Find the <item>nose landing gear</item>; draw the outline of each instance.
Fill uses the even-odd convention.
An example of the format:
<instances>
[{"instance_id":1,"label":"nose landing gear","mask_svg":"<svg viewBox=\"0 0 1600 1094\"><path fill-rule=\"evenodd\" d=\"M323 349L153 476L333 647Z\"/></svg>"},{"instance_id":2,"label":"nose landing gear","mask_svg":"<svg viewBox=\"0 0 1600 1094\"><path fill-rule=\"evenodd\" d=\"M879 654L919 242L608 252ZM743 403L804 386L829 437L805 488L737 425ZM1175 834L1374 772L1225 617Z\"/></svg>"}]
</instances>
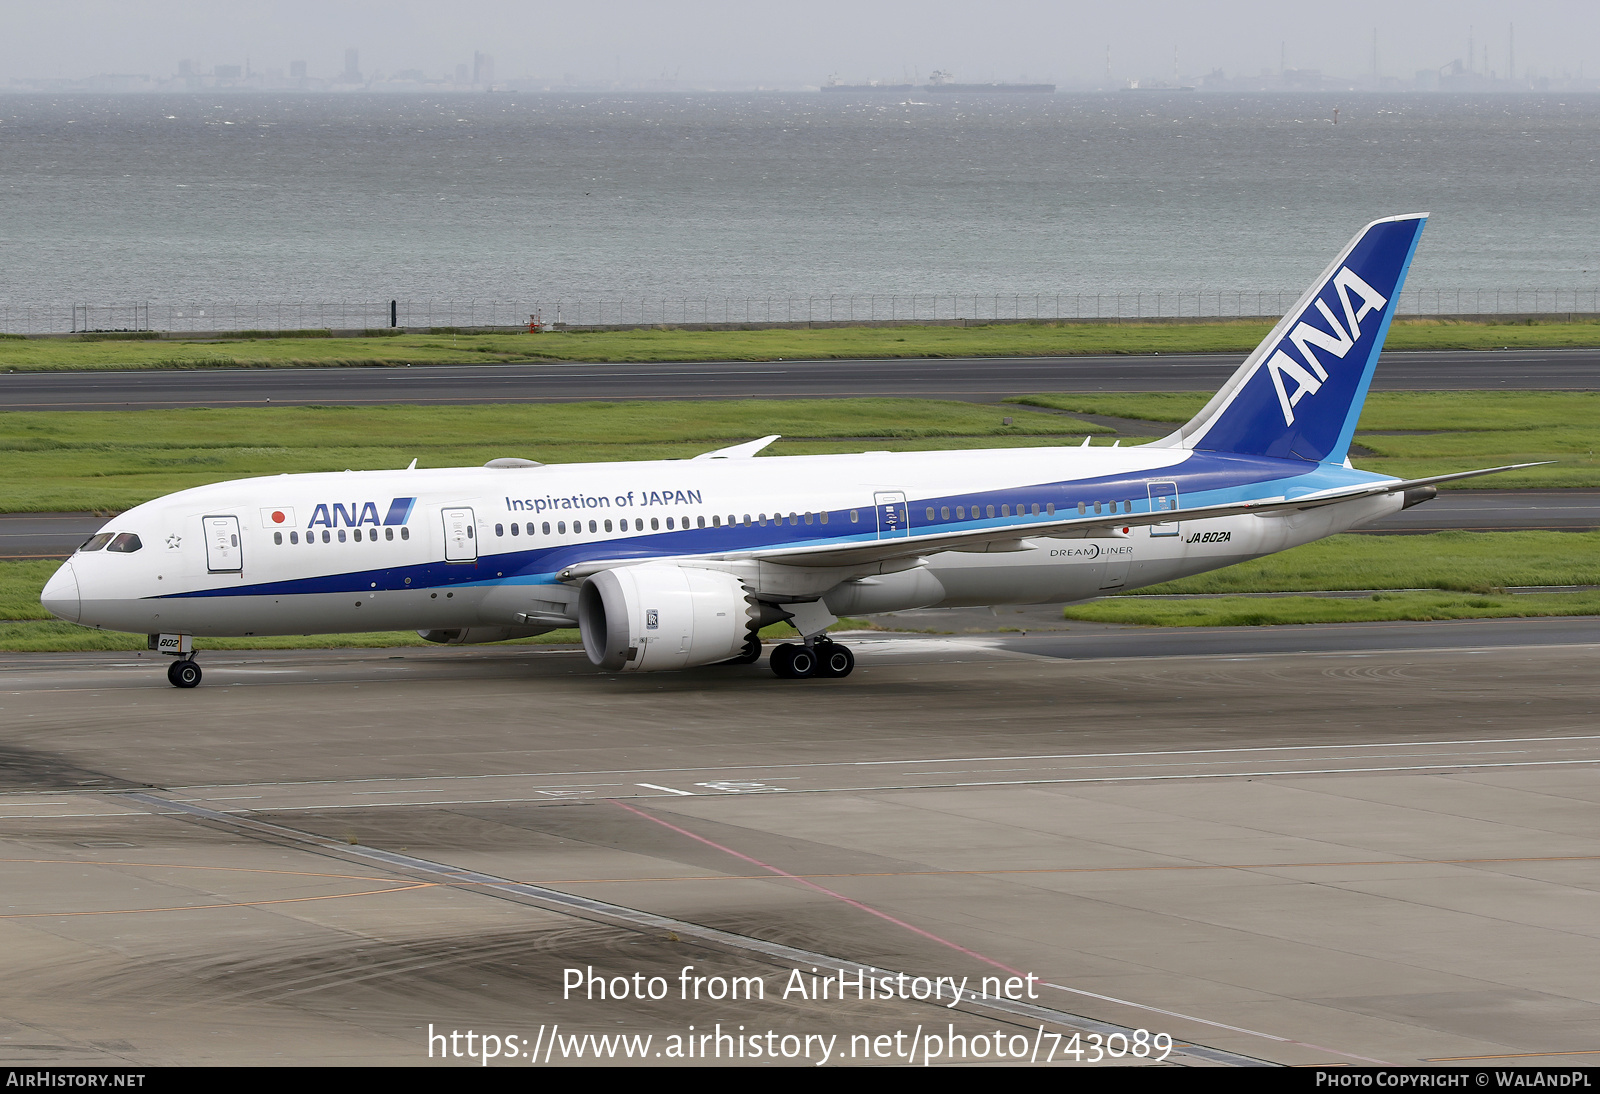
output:
<instances>
[{"instance_id":1,"label":"nose landing gear","mask_svg":"<svg viewBox=\"0 0 1600 1094\"><path fill-rule=\"evenodd\" d=\"M173 661L168 668L167 675L170 683L176 687L186 689L197 687L202 679L201 669L191 656Z\"/></svg>"}]
</instances>

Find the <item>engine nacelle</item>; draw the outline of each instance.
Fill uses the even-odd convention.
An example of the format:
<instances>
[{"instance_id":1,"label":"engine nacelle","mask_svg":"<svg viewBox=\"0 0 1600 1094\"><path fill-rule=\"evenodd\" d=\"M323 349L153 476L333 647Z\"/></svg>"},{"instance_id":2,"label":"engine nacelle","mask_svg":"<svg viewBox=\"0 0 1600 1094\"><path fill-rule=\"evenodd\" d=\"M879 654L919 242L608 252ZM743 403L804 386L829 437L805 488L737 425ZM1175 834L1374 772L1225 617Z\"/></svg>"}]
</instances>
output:
<instances>
[{"instance_id":1,"label":"engine nacelle","mask_svg":"<svg viewBox=\"0 0 1600 1094\"><path fill-rule=\"evenodd\" d=\"M585 580L579 595L578 618L585 649L592 663L608 670L643 671L686 668L726 661L740 654L759 623L760 607L736 576L723 572L669 564L649 564L602 571Z\"/></svg>"}]
</instances>

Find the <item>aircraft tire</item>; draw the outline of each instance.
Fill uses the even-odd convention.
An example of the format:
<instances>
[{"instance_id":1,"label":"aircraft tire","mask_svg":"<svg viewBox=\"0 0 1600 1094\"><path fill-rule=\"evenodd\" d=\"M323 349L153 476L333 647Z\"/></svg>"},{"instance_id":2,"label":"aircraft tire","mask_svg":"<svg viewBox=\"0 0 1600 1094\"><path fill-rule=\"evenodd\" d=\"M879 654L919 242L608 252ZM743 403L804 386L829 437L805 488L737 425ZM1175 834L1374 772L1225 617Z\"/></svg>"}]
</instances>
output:
<instances>
[{"instance_id":1,"label":"aircraft tire","mask_svg":"<svg viewBox=\"0 0 1600 1094\"><path fill-rule=\"evenodd\" d=\"M775 648L769 660L773 673L783 679L799 679L808 678L816 674L818 665L818 655L806 646L786 643Z\"/></svg>"},{"instance_id":2,"label":"aircraft tire","mask_svg":"<svg viewBox=\"0 0 1600 1094\"><path fill-rule=\"evenodd\" d=\"M809 647L801 645L790 646L793 652L788 656L788 677L794 679L802 679L809 678L817 674L820 659L816 651Z\"/></svg>"},{"instance_id":3,"label":"aircraft tire","mask_svg":"<svg viewBox=\"0 0 1600 1094\"><path fill-rule=\"evenodd\" d=\"M169 681L173 686L184 689L190 689L198 686L202 678L202 672L197 663L191 659L185 658L174 661L169 667L167 673Z\"/></svg>"},{"instance_id":4,"label":"aircraft tire","mask_svg":"<svg viewBox=\"0 0 1600 1094\"><path fill-rule=\"evenodd\" d=\"M827 678L841 678L847 676L853 671L855 659L852 651L846 646L831 641L817 644L818 659L817 676Z\"/></svg>"},{"instance_id":5,"label":"aircraft tire","mask_svg":"<svg viewBox=\"0 0 1600 1094\"><path fill-rule=\"evenodd\" d=\"M769 658L769 665L774 674L780 678L790 678L789 665L795 647L791 644L786 643L775 646Z\"/></svg>"},{"instance_id":6,"label":"aircraft tire","mask_svg":"<svg viewBox=\"0 0 1600 1094\"><path fill-rule=\"evenodd\" d=\"M748 637L743 650L739 655L721 663L733 665L752 664L760 660L763 650L762 643L757 635L752 634Z\"/></svg>"}]
</instances>

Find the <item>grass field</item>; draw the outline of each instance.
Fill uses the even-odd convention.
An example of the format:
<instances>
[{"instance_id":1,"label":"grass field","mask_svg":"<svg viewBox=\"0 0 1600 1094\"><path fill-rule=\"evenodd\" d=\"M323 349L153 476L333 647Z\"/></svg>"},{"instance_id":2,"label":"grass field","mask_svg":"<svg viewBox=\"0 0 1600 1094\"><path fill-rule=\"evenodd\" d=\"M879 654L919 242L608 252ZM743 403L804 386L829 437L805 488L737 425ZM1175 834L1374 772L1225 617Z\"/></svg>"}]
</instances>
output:
<instances>
[{"instance_id":1,"label":"grass field","mask_svg":"<svg viewBox=\"0 0 1600 1094\"><path fill-rule=\"evenodd\" d=\"M1088 434L1107 444L1117 430L1057 413L938 400L850 399L438 406L229 408L108 412L13 412L0 414L0 512L96 510L115 512L179 489L235 478L281 473L405 467L414 457L422 467L473 466L499 456L519 456L549 463L687 458L712 448L776 432L785 436L766 452L786 455L878 449L915 450L1077 444ZM1463 486L1600 486L1600 468L1593 454L1600 439L1600 394L1596 393L1375 393L1362 419L1357 466L1406 478L1508 463L1553 460L1558 463ZM1197 393L1034 395L1020 401L1030 406L1151 421L1115 439L1133 444L1187 418L1208 396Z\"/></svg>"},{"instance_id":2,"label":"grass field","mask_svg":"<svg viewBox=\"0 0 1600 1094\"><path fill-rule=\"evenodd\" d=\"M1359 599L1305 597L1257 598L1237 597L1184 601L1162 601L1113 598L1065 608L1065 618L1090 622L1162 626L1255 626L1350 622L1587 615L1600 614L1600 591L1551 594L1457 594L1434 592L1378 593Z\"/></svg>"},{"instance_id":3,"label":"grass field","mask_svg":"<svg viewBox=\"0 0 1600 1094\"><path fill-rule=\"evenodd\" d=\"M1554 532L1550 531L1484 532L1450 531L1423 535L1392 536L1340 535L1220 570L1138 590L1142 594L1216 594L1254 592L1433 589L1485 593L1510 587L1574 585L1600 585L1600 532Z\"/></svg>"},{"instance_id":4,"label":"grass field","mask_svg":"<svg viewBox=\"0 0 1600 1094\"><path fill-rule=\"evenodd\" d=\"M1600 487L1600 466L1594 454L1600 447L1600 392L1465 392L1376 392L1368 396L1358 427L1353 462L1363 469L1407 478L1516 463L1557 461L1552 465L1457 484L1459 488ZM1178 424L1187 420L1204 405L1212 393L1063 394L1020 397L1013 402L1055 409Z\"/></svg>"},{"instance_id":5,"label":"grass field","mask_svg":"<svg viewBox=\"0 0 1600 1094\"><path fill-rule=\"evenodd\" d=\"M361 338L267 337L198 342L90 338L86 340L0 338L0 368L16 370L310 366L391 366L408 364L483 363L538 360L612 362L1105 354L1248 352L1266 335L1271 324L1221 320L1207 323L1157 324L1030 323L967 327L857 327L810 330L685 331L673 329L603 332L475 335L413 334ZM1468 323L1432 320L1399 320L1392 325L1387 344L1392 349L1469 349L1600 346L1600 321L1572 323Z\"/></svg>"},{"instance_id":6,"label":"grass field","mask_svg":"<svg viewBox=\"0 0 1600 1094\"><path fill-rule=\"evenodd\" d=\"M1166 626L1232 626L1332 622L1600 614L1600 591L1507 594L1505 588L1524 586L1600 585L1600 533L1525 532L1489 533L1454 531L1417 536L1340 535L1228 568L1066 608L1064 617L1086 621ZM1337 591L1341 590L1390 590L1360 600L1285 596L1272 599L1221 595L1231 593ZM1143 599L1158 594L1209 594L1212 599L1180 601Z\"/></svg>"},{"instance_id":7,"label":"grass field","mask_svg":"<svg viewBox=\"0 0 1600 1094\"><path fill-rule=\"evenodd\" d=\"M121 510L175 490L228 479L268 474L404 467L415 457L421 467L474 466L496 457L517 456L551 463L686 458L714 448L778 432L787 438L767 450L773 454L1065 443L1109 429L1064 417L956 402L925 400L862 399L854 400L596 403L418 407L281 407L112 412L17 412L0 414L0 455L8 472L0 481L0 511Z\"/></svg>"}]
</instances>

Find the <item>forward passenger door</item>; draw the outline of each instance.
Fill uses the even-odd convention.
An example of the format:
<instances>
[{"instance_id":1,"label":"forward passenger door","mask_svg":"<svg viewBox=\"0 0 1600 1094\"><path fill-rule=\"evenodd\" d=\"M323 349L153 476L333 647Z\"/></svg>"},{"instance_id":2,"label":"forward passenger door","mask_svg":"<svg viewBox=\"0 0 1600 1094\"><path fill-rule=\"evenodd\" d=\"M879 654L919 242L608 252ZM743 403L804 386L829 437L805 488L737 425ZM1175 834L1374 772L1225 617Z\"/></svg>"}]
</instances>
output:
<instances>
[{"instance_id":1,"label":"forward passenger door","mask_svg":"<svg viewBox=\"0 0 1600 1094\"><path fill-rule=\"evenodd\" d=\"M475 519L473 509L463 507L442 509L442 516L445 540L445 562L475 562L479 554L475 534Z\"/></svg>"},{"instance_id":2,"label":"forward passenger door","mask_svg":"<svg viewBox=\"0 0 1600 1094\"><path fill-rule=\"evenodd\" d=\"M238 517L223 515L212 515L203 518L205 536L208 571L214 573L242 573L242 550Z\"/></svg>"}]
</instances>

